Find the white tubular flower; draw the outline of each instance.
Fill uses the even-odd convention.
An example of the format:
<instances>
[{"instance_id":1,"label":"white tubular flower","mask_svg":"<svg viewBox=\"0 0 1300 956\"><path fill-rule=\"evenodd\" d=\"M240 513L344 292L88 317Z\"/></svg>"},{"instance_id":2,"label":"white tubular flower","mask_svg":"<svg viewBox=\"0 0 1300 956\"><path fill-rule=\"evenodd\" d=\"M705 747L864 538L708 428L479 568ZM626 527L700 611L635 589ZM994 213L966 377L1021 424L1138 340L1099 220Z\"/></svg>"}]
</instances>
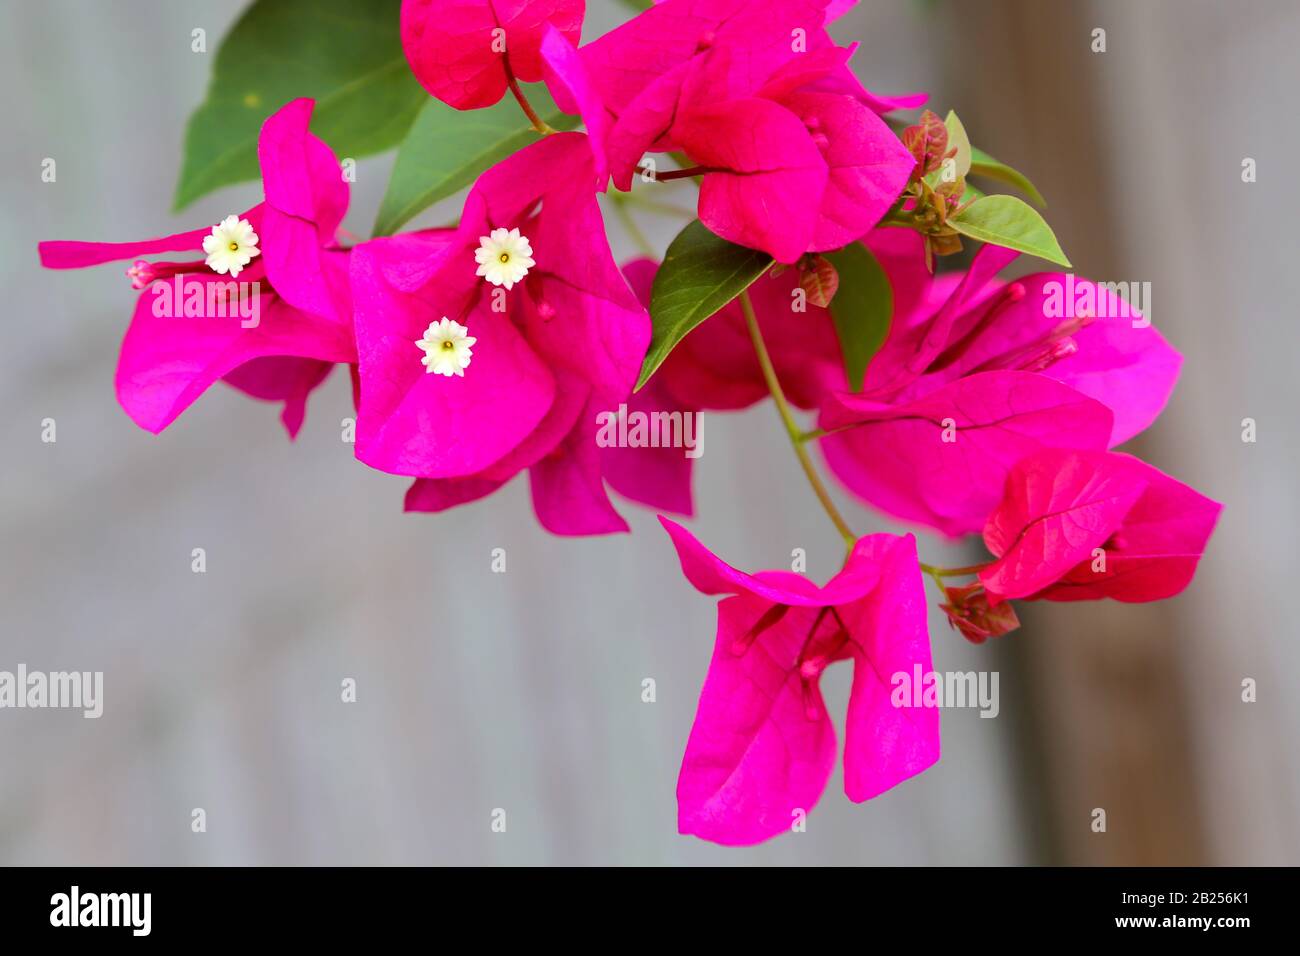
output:
<instances>
[{"instance_id":1,"label":"white tubular flower","mask_svg":"<svg viewBox=\"0 0 1300 956\"><path fill-rule=\"evenodd\" d=\"M520 282L535 263L532 257L532 249L528 239L517 229L496 228L489 235L480 237L480 247L474 251L477 264L476 275L483 277L493 285L504 286L508 291L516 283Z\"/></svg>"},{"instance_id":2,"label":"white tubular flower","mask_svg":"<svg viewBox=\"0 0 1300 956\"><path fill-rule=\"evenodd\" d=\"M469 366L472 356L471 348L478 339L467 335L468 328L445 317L429 325L422 338L414 343L425 353L421 360L429 373L463 377L465 368Z\"/></svg>"},{"instance_id":3,"label":"white tubular flower","mask_svg":"<svg viewBox=\"0 0 1300 956\"><path fill-rule=\"evenodd\" d=\"M213 227L211 234L203 238L203 250L207 253L206 264L219 274L229 274L232 278L236 277L260 251L257 246L259 239L248 220L230 215Z\"/></svg>"}]
</instances>

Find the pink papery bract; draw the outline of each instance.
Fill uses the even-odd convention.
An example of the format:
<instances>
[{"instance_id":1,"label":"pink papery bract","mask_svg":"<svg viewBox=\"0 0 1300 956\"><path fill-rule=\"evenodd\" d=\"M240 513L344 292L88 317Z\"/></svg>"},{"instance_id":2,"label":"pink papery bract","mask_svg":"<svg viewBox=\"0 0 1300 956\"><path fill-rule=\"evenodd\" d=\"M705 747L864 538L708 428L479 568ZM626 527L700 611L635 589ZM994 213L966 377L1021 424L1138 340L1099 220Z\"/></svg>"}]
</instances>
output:
<instances>
[{"instance_id":1,"label":"pink papery bract","mask_svg":"<svg viewBox=\"0 0 1300 956\"><path fill-rule=\"evenodd\" d=\"M833 661L852 659L855 668L847 718L844 762L846 794L856 802L868 799L927 769L939 758L939 715L935 708L896 707L891 699L892 674L929 673L931 663L923 586L913 538L879 534L859 539L841 571L822 588L790 572L770 571L749 575L722 562L679 525L660 518L675 544L685 577L702 593L734 595L719 603L717 639L678 781L679 830L717 843L747 846L787 830L819 800L836 758L835 733L818 687L821 674Z\"/></svg>"},{"instance_id":2,"label":"pink papery bract","mask_svg":"<svg viewBox=\"0 0 1300 956\"><path fill-rule=\"evenodd\" d=\"M438 511L488 495L522 471L529 473L533 502L540 523L555 534L584 535L628 530L609 500L605 480L630 498L675 511L690 512L690 463L682 449L600 447L597 440L604 416L622 407L646 414L687 412L656 389L631 392L649 341L649 319L642 302L613 263L593 189L593 159L584 134L554 134L485 172L468 195L459 228L374 240L355 249L353 267L362 389L357 437L357 457L376 468L418 478L405 499L408 511ZM494 228L518 228L530 239L536 263L522 283L507 291L475 276L473 249ZM429 324L445 316L466 326L478 342L464 377L429 375L414 344ZM630 273L654 267L630 265Z\"/></svg>"},{"instance_id":3,"label":"pink papery bract","mask_svg":"<svg viewBox=\"0 0 1300 956\"><path fill-rule=\"evenodd\" d=\"M822 445L834 474L856 494L890 514L927 524L951 536L978 531L998 498L1009 466L1039 446L1102 450L1123 441L1150 424L1164 406L1176 381L1181 359L1152 326L1105 287L1058 273L1041 273L1005 283L994 280L998 272L1016 258L1016 252L992 245L982 247L965 274L934 277L924 268L924 250L916 234L893 228L874 231L866 241L885 269L893 290L895 306L888 338L867 367L863 393L829 397L823 405L822 427L832 429L851 423L854 406L877 422L891 417L914 421L904 431L921 429L910 412L923 406L933 423L951 419L957 431L948 448L936 448L932 442L880 444L878 439L853 429L824 438ZM1020 435L1017 454L1009 457L1010 445L991 457L986 443L963 444L962 428L976 419ZM1048 306L1066 286L1087 292L1088 310L1061 313ZM1030 392L1059 396L1059 412L1037 400L1021 401ZM1002 408L1001 416L984 415L968 403L977 394L980 405ZM1098 441L1096 405L1105 408L1110 420ZM1018 394L998 397L993 389L1014 384ZM946 492L935 487L940 474L954 480ZM1026 412L1034 423L1032 433L1024 427ZM1081 413L1090 424L1079 428Z\"/></svg>"},{"instance_id":4,"label":"pink papery bract","mask_svg":"<svg viewBox=\"0 0 1300 956\"><path fill-rule=\"evenodd\" d=\"M908 181L915 161L876 113L895 106L864 91L844 64L853 48L836 48L823 28L827 14L825 0L796 0L756 5L743 2L696 3L691 0L667 0L582 49L582 59L602 101L610 168L616 187L627 190L643 153L681 150L704 169L699 202L699 219L716 234L739 244L764 250L787 264L805 252L838 248L862 236L889 210Z\"/></svg>"},{"instance_id":5,"label":"pink papery bract","mask_svg":"<svg viewBox=\"0 0 1300 956\"><path fill-rule=\"evenodd\" d=\"M308 132L314 101L300 98L285 105L265 121L257 144L266 201L242 213L259 236L259 254L234 278L216 274L203 263L203 242L211 227L153 240L121 243L43 242L39 248L42 264L49 268L76 268L160 253L190 253L196 261L139 263L132 270L144 287L122 346L116 376L117 395L123 408L136 423L154 433L164 429L219 378L254 397L284 402L283 420L291 438L302 424L307 396L335 364L356 362L348 271L349 252L337 246L336 233L348 205L348 187L330 147Z\"/></svg>"},{"instance_id":6,"label":"pink papery bract","mask_svg":"<svg viewBox=\"0 0 1300 956\"><path fill-rule=\"evenodd\" d=\"M569 43L577 44L585 11L585 0L403 0L401 11L401 41L409 66L423 87L436 98L459 110L487 107L499 101L506 92L511 77L528 83L543 80L541 47L547 27L554 27Z\"/></svg>"},{"instance_id":7,"label":"pink papery bract","mask_svg":"<svg viewBox=\"0 0 1300 956\"><path fill-rule=\"evenodd\" d=\"M1067 601L1108 597L1127 602L1156 601L1177 595L1190 583L1223 506L1129 454L1056 450L1042 451L1017 463L1008 474L1004 497L984 528L985 544L999 558L979 574L992 603L1009 598L1036 598Z\"/></svg>"}]
</instances>

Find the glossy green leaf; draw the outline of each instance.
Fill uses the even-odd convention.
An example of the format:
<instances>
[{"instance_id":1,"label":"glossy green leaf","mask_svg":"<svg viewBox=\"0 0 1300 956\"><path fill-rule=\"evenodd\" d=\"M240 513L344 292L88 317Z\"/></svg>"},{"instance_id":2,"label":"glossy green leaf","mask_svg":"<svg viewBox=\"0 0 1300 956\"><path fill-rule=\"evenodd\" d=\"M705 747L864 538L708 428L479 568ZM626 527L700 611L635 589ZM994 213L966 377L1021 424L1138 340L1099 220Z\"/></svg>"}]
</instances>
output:
<instances>
[{"instance_id":1,"label":"glossy green leaf","mask_svg":"<svg viewBox=\"0 0 1300 956\"><path fill-rule=\"evenodd\" d=\"M994 195L978 199L958 215L948 218L947 223L961 234L977 240L1002 246L1030 254L1065 267L1072 265L1061 249L1052 230L1038 212L1017 197L1003 195Z\"/></svg>"},{"instance_id":2,"label":"glossy green leaf","mask_svg":"<svg viewBox=\"0 0 1300 956\"><path fill-rule=\"evenodd\" d=\"M264 119L298 96L316 99L311 131L326 141L340 158L364 156L390 148L402 140L427 96L412 74L401 49L398 32L400 0L256 0L242 15L216 51L206 99L191 116L186 131L182 167L173 202L177 209L222 186L258 178L257 138Z\"/></svg>"},{"instance_id":3,"label":"glossy green leaf","mask_svg":"<svg viewBox=\"0 0 1300 956\"><path fill-rule=\"evenodd\" d=\"M1002 182L1019 190L1038 206L1046 208L1047 202L1028 178L1013 168L999 161L980 149L972 146L970 175L983 177Z\"/></svg>"},{"instance_id":4,"label":"glossy green leaf","mask_svg":"<svg viewBox=\"0 0 1300 956\"><path fill-rule=\"evenodd\" d=\"M418 114L398 152L397 158L373 228L374 235L390 235L427 207L465 187L490 166L540 138L511 96L488 108L461 112L430 97ZM526 88L526 95L543 120L555 129L572 129L580 120L559 111L541 84Z\"/></svg>"},{"instance_id":5,"label":"glossy green leaf","mask_svg":"<svg viewBox=\"0 0 1300 956\"><path fill-rule=\"evenodd\" d=\"M893 309L893 293L885 271L868 248L859 242L838 251L823 254L834 265L839 277L839 286L829 308L840 343L850 389L861 390L867 365L883 344L888 333Z\"/></svg>"},{"instance_id":6,"label":"glossy green leaf","mask_svg":"<svg viewBox=\"0 0 1300 956\"><path fill-rule=\"evenodd\" d=\"M650 306L652 337L637 386L641 388L677 344L694 328L735 298L765 272L772 263L772 258L763 252L738 246L715 235L696 220L687 225L670 244L654 280Z\"/></svg>"}]
</instances>

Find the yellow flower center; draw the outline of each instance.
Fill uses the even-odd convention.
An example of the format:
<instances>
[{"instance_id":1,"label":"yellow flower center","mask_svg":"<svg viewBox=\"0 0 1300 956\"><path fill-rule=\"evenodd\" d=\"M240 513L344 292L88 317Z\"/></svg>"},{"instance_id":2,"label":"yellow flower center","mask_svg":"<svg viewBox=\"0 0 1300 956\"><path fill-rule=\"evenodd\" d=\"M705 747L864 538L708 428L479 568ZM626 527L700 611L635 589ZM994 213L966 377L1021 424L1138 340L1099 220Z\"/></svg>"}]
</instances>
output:
<instances>
[{"instance_id":1,"label":"yellow flower center","mask_svg":"<svg viewBox=\"0 0 1300 956\"><path fill-rule=\"evenodd\" d=\"M499 257L499 261L504 264L510 262L510 257L509 253L502 252Z\"/></svg>"},{"instance_id":2,"label":"yellow flower center","mask_svg":"<svg viewBox=\"0 0 1300 956\"><path fill-rule=\"evenodd\" d=\"M239 249L239 244L233 241L229 243L229 250L232 252L237 252Z\"/></svg>"}]
</instances>

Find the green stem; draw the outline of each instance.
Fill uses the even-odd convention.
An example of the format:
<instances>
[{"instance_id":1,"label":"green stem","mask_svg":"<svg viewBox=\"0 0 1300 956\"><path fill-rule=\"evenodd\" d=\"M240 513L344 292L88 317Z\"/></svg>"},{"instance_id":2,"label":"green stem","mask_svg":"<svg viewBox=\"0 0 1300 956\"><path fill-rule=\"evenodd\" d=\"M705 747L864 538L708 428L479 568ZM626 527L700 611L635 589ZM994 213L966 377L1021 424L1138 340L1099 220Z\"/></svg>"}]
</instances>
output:
<instances>
[{"instance_id":1,"label":"green stem","mask_svg":"<svg viewBox=\"0 0 1300 956\"><path fill-rule=\"evenodd\" d=\"M988 566L989 561L985 563L955 568L943 568L921 563L921 569L937 579L947 577L976 574Z\"/></svg>"},{"instance_id":2,"label":"green stem","mask_svg":"<svg viewBox=\"0 0 1300 956\"><path fill-rule=\"evenodd\" d=\"M909 215L895 215L891 214L886 216L880 223L881 226L893 226L909 228L915 228L915 219Z\"/></svg>"},{"instance_id":3,"label":"green stem","mask_svg":"<svg viewBox=\"0 0 1300 956\"><path fill-rule=\"evenodd\" d=\"M946 587L941 573L941 569L935 567L921 562L920 567L924 573L931 577L941 594L946 595Z\"/></svg>"},{"instance_id":4,"label":"green stem","mask_svg":"<svg viewBox=\"0 0 1300 956\"><path fill-rule=\"evenodd\" d=\"M527 99L512 72L507 61L503 57L509 88L535 131L544 136L557 132L541 119Z\"/></svg>"},{"instance_id":5,"label":"green stem","mask_svg":"<svg viewBox=\"0 0 1300 956\"><path fill-rule=\"evenodd\" d=\"M783 392L757 322L752 303L747 291L742 291L739 297L742 310L766 384L772 396L793 448L807 479L823 508L846 544L846 548L851 551L856 541L856 536L837 509L800 439L801 432Z\"/></svg>"},{"instance_id":6,"label":"green stem","mask_svg":"<svg viewBox=\"0 0 1300 956\"><path fill-rule=\"evenodd\" d=\"M862 422L851 423L831 428L816 428L801 433L798 439L802 442L807 442L816 440L848 431L862 426L868 423Z\"/></svg>"}]
</instances>

